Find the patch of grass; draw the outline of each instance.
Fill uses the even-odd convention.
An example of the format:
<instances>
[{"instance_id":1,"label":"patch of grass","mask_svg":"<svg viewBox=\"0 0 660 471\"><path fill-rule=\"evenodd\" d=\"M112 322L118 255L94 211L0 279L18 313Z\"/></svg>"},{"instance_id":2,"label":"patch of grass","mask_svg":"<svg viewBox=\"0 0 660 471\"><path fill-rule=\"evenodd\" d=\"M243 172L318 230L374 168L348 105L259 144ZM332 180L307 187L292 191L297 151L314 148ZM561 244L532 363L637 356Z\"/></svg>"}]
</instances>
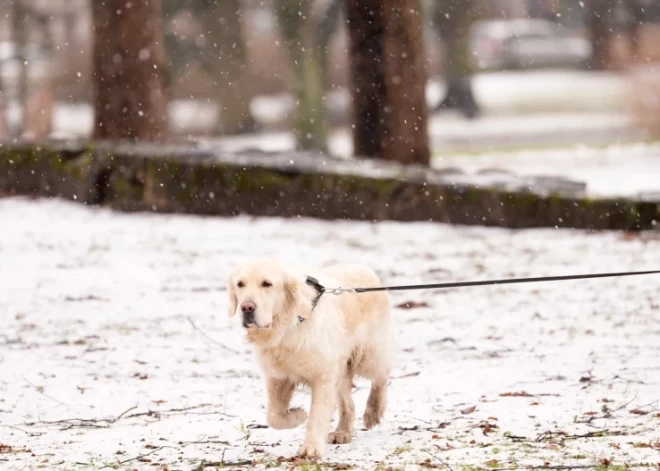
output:
<instances>
[{"instance_id":1,"label":"patch of grass","mask_svg":"<svg viewBox=\"0 0 660 471\"><path fill-rule=\"evenodd\" d=\"M493 447L491 451L492 451L493 454L499 454L501 451L501 449L497 447Z\"/></svg>"},{"instance_id":2,"label":"patch of grass","mask_svg":"<svg viewBox=\"0 0 660 471\"><path fill-rule=\"evenodd\" d=\"M408 452L411 450L411 446L409 445L401 445L397 447L396 447L394 451L395 456L396 455L400 455L404 453Z\"/></svg>"},{"instance_id":3,"label":"patch of grass","mask_svg":"<svg viewBox=\"0 0 660 471\"><path fill-rule=\"evenodd\" d=\"M303 463L298 466L297 469L301 471L322 471L324 468L318 463Z\"/></svg>"}]
</instances>

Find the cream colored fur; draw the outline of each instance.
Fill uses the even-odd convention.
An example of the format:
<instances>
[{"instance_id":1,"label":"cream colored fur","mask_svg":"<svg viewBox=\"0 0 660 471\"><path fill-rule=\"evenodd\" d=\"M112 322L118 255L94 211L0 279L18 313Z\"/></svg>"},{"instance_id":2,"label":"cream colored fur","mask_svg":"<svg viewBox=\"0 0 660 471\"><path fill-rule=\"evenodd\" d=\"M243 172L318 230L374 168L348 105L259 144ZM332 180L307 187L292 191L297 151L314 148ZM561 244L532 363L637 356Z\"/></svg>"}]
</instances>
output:
<instances>
[{"instance_id":1,"label":"cream colored fur","mask_svg":"<svg viewBox=\"0 0 660 471\"><path fill-rule=\"evenodd\" d=\"M354 375L371 380L371 390L364 415L364 425L369 429L380 423L386 409L387 387L393 361L393 338L388 295L384 292L364 293L324 294L312 312L312 303L317 291L305 283L306 275L314 276L325 287L371 287L380 285L380 280L372 270L362 265L337 265L321 269L304 269L287 265L273 258L261 258L248 261L237 268L229 279L230 315L243 317L241 306L254 306L254 325L245 328L247 340L255 346L257 358L266 378L267 394L267 421L270 427L277 429L297 428L307 420L305 440L298 452L298 456L319 457L324 453L326 443L350 443L352 436L356 409L351 394ZM312 396L309 418L304 410L289 407L294 390L300 383L310 387ZM335 407L339 407L339 420L336 428L331 434L329 428Z\"/></svg>"}]
</instances>

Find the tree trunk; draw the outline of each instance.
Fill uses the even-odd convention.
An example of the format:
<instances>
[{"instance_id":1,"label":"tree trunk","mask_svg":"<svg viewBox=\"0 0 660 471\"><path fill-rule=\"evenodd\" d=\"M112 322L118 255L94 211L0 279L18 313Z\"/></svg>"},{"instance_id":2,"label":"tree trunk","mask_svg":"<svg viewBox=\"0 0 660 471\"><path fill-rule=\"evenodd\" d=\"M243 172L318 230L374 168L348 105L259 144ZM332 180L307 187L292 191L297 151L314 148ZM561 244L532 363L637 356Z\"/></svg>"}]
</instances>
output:
<instances>
[{"instance_id":1,"label":"tree trunk","mask_svg":"<svg viewBox=\"0 0 660 471\"><path fill-rule=\"evenodd\" d=\"M325 92L323 71L324 55L318 46L314 21L310 21L312 14L311 2L307 1L301 3L297 0L277 0L276 5L276 14L281 32L289 55L291 59L294 73L294 95L296 99L296 107L293 119L293 129L298 149L314 149L325 151L327 147L327 137L328 133L324 105Z\"/></svg>"},{"instance_id":2,"label":"tree trunk","mask_svg":"<svg viewBox=\"0 0 660 471\"><path fill-rule=\"evenodd\" d=\"M628 11L629 22L628 27L628 36L630 44L630 56L633 61L637 61L640 47L640 39L641 27L644 20L644 10L639 0L625 0L625 5Z\"/></svg>"},{"instance_id":3,"label":"tree trunk","mask_svg":"<svg viewBox=\"0 0 660 471\"><path fill-rule=\"evenodd\" d=\"M165 54L163 46L162 0L94 0L92 4L95 38L93 63L95 118L94 138L101 139L148 141L164 139L167 133L167 102L165 96Z\"/></svg>"},{"instance_id":4,"label":"tree trunk","mask_svg":"<svg viewBox=\"0 0 660 471\"><path fill-rule=\"evenodd\" d=\"M445 78L447 85L446 95L436 109L457 109L470 119L475 117L481 112L474 96L471 78L470 51L469 47L470 29L473 19L473 0L442 0L435 3L433 14L434 26L439 36L444 40L446 47L446 69Z\"/></svg>"},{"instance_id":5,"label":"tree trunk","mask_svg":"<svg viewBox=\"0 0 660 471\"><path fill-rule=\"evenodd\" d=\"M204 59L209 61L208 69L214 82L214 93L221 108L218 132L225 134L231 134L254 131L256 124L250 112L251 99L253 95L247 62L245 44L243 36L243 29L240 0L198 0L196 11L207 41L207 53Z\"/></svg>"},{"instance_id":6,"label":"tree trunk","mask_svg":"<svg viewBox=\"0 0 660 471\"><path fill-rule=\"evenodd\" d=\"M610 61L610 39L609 20L612 7L612 0L588 0L586 11L586 25L592 49L592 55L589 66L593 70L604 70L608 68Z\"/></svg>"},{"instance_id":7,"label":"tree trunk","mask_svg":"<svg viewBox=\"0 0 660 471\"><path fill-rule=\"evenodd\" d=\"M25 56L28 39L27 10L23 4L23 0L13 0L12 7L12 38L15 44L18 63L18 73L16 78L17 92L17 100L21 110L21 118L17 127L15 134L19 136L23 133L25 126L29 89L28 61Z\"/></svg>"},{"instance_id":8,"label":"tree trunk","mask_svg":"<svg viewBox=\"0 0 660 471\"><path fill-rule=\"evenodd\" d=\"M0 141L7 140L11 138L11 130L8 122L6 116L6 109L4 101L0 93Z\"/></svg>"},{"instance_id":9,"label":"tree trunk","mask_svg":"<svg viewBox=\"0 0 660 471\"><path fill-rule=\"evenodd\" d=\"M425 96L426 82L420 0L347 0L347 16L349 24L349 54L352 85L351 89L354 124L353 136L354 152L358 156L380 158L408 164L419 164L428 165L430 157L427 124L427 109Z\"/></svg>"}]
</instances>

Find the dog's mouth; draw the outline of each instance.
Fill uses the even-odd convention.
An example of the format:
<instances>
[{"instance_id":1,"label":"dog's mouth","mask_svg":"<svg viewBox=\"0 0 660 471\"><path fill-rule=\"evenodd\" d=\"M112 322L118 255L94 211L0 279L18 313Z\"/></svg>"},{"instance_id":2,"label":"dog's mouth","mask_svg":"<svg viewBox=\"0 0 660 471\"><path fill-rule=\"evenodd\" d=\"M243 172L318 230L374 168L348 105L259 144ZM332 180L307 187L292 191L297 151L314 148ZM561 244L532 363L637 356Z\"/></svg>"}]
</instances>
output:
<instances>
[{"instance_id":1,"label":"dog's mouth","mask_svg":"<svg viewBox=\"0 0 660 471\"><path fill-rule=\"evenodd\" d=\"M243 321L243 327L247 330L255 329L259 330L260 329L267 329L271 327L271 324L264 326L259 325L254 322L247 322Z\"/></svg>"}]
</instances>

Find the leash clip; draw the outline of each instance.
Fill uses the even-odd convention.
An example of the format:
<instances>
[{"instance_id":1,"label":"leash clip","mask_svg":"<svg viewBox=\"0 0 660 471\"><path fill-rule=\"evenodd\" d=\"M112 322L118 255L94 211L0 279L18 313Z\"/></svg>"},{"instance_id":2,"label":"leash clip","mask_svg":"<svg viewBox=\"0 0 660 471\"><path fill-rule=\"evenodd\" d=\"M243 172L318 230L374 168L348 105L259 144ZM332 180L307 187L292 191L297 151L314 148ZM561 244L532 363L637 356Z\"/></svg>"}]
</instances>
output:
<instances>
[{"instance_id":1,"label":"leash clip","mask_svg":"<svg viewBox=\"0 0 660 471\"><path fill-rule=\"evenodd\" d=\"M353 288L343 288L339 287L339 288L330 289L326 289L326 293L337 295L343 294L344 293L353 292L357 291Z\"/></svg>"}]
</instances>

